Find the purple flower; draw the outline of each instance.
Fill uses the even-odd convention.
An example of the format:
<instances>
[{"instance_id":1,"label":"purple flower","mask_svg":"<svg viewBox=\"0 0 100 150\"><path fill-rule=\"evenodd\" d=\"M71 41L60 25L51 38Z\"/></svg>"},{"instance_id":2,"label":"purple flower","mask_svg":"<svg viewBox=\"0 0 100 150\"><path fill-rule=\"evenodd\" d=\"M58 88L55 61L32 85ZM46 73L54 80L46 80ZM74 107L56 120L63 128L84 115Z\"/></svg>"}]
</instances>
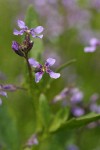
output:
<instances>
[{"instance_id":1,"label":"purple flower","mask_svg":"<svg viewBox=\"0 0 100 150\"><path fill-rule=\"evenodd\" d=\"M39 33L43 32L44 28L41 26L37 26L36 28L32 28L30 29L24 24L26 23L20 20L17 21L19 28L22 30L19 31L15 29L13 33L15 35L24 35L22 34L26 33L30 35L31 34L33 38L42 38L43 36L44 35Z\"/></svg>"},{"instance_id":2,"label":"purple flower","mask_svg":"<svg viewBox=\"0 0 100 150\"><path fill-rule=\"evenodd\" d=\"M55 103L59 101L64 100L69 94L69 88L64 88L59 94L54 97L53 102Z\"/></svg>"},{"instance_id":3,"label":"purple flower","mask_svg":"<svg viewBox=\"0 0 100 150\"><path fill-rule=\"evenodd\" d=\"M39 143L39 142L37 138L37 135L35 134L33 134L29 139L26 144L26 146L31 146L40 144Z\"/></svg>"},{"instance_id":4,"label":"purple flower","mask_svg":"<svg viewBox=\"0 0 100 150\"><path fill-rule=\"evenodd\" d=\"M0 95L3 96L7 97L7 94L2 87L2 84L0 84Z\"/></svg>"},{"instance_id":5,"label":"purple flower","mask_svg":"<svg viewBox=\"0 0 100 150\"><path fill-rule=\"evenodd\" d=\"M77 88L72 88L71 93L72 97L71 95L71 103L74 103L72 104L77 103L81 102L84 96L82 91L81 91Z\"/></svg>"},{"instance_id":6,"label":"purple flower","mask_svg":"<svg viewBox=\"0 0 100 150\"><path fill-rule=\"evenodd\" d=\"M12 48L16 54L18 54L20 56L24 56L24 55L23 51L20 50L21 48L20 44L15 41L13 41L12 44Z\"/></svg>"},{"instance_id":7,"label":"purple flower","mask_svg":"<svg viewBox=\"0 0 100 150\"><path fill-rule=\"evenodd\" d=\"M55 63L55 59L49 58L47 59L44 65L38 64L40 63L35 60L36 59L30 58L29 61L30 65L35 68L36 68L35 78L35 82L37 82L38 83L41 79L44 73L45 72L49 74L51 78L52 78L56 79L60 77L60 73L56 73L51 70L50 67L51 66Z\"/></svg>"},{"instance_id":8,"label":"purple flower","mask_svg":"<svg viewBox=\"0 0 100 150\"><path fill-rule=\"evenodd\" d=\"M90 109L91 111L96 113L100 113L100 105L98 105L95 103L90 105Z\"/></svg>"},{"instance_id":9,"label":"purple flower","mask_svg":"<svg viewBox=\"0 0 100 150\"><path fill-rule=\"evenodd\" d=\"M100 45L100 41L96 38L92 38L89 43L91 45L89 46L84 48L84 52L94 52L95 51L97 46Z\"/></svg>"},{"instance_id":10,"label":"purple flower","mask_svg":"<svg viewBox=\"0 0 100 150\"><path fill-rule=\"evenodd\" d=\"M99 97L99 94L96 93L94 94L90 97L90 102L89 107L90 111L97 113L100 113L100 105L98 105L97 101Z\"/></svg>"},{"instance_id":11,"label":"purple flower","mask_svg":"<svg viewBox=\"0 0 100 150\"><path fill-rule=\"evenodd\" d=\"M67 149L68 150L79 150L79 149L76 145L72 144L68 146Z\"/></svg>"},{"instance_id":12,"label":"purple flower","mask_svg":"<svg viewBox=\"0 0 100 150\"><path fill-rule=\"evenodd\" d=\"M15 41L13 41L12 44L12 49L14 49L14 51L18 51L19 49L19 44Z\"/></svg>"},{"instance_id":13,"label":"purple flower","mask_svg":"<svg viewBox=\"0 0 100 150\"><path fill-rule=\"evenodd\" d=\"M90 99L90 103L94 103L97 102L98 98L99 100L100 95L97 93L93 93L95 94L91 95Z\"/></svg>"},{"instance_id":14,"label":"purple flower","mask_svg":"<svg viewBox=\"0 0 100 150\"><path fill-rule=\"evenodd\" d=\"M75 117L78 117L84 115L85 112L83 108L79 107L74 107L73 109L72 107L72 112Z\"/></svg>"},{"instance_id":15,"label":"purple flower","mask_svg":"<svg viewBox=\"0 0 100 150\"><path fill-rule=\"evenodd\" d=\"M64 88L58 95L54 97L53 102L55 102L66 99L66 97L69 97L70 95L70 105L72 105L82 102L84 95L82 91L81 91L77 88Z\"/></svg>"}]
</instances>

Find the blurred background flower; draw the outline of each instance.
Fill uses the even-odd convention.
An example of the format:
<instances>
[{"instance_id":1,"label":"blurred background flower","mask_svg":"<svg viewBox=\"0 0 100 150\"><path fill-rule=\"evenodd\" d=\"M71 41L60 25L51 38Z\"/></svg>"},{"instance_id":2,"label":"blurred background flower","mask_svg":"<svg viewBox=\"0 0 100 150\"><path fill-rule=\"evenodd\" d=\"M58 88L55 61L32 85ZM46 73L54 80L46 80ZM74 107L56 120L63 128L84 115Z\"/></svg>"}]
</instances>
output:
<instances>
[{"instance_id":1,"label":"blurred background flower","mask_svg":"<svg viewBox=\"0 0 100 150\"><path fill-rule=\"evenodd\" d=\"M49 101L54 100L54 102L63 102L59 107L59 103L52 105L52 109L54 113L60 108L70 105L71 112L74 117L78 117L92 111L100 114L100 99L99 95L100 91L100 85L99 81L100 75L100 49L99 45L94 53L84 53L84 47L91 46L89 43L92 38L100 39L100 0L56 0L4 0L6 1L0 0L0 84L7 84L12 83L19 86L24 86L24 75L26 75L26 69L25 64L22 59L13 52L11 48L11 44L13 40L20 42L22 39L17 36L13 36L13 29L17 27L16 21L19 19L24 20L27 9L30 4L32 5L34 10L34 14L33 18L37 18L37 20L34 19L33 26L35 29L37 21L39 25L44 27L43 48L39 49L38 61L45 60L50 57L56 59L55 69L57 68L62 64L72 59L76 59L77 61L69 66L65 69L60 72L62 77L52 83L52 87L49 87L46 95ZM7 100L0 101L0 146L1 150L17 150L25 144L34 132L34 117L33 107L31 103L31 98L28 97L27 92L18 90L18 91L8 94ZM100 127L99 129L100 121L89 124L89 128L82 128L83 132L71 131L73 132L63 131L55 134L44 141L38 140L41 144L39 148L42 150L46 149L49 150L63 150L66 146L68 150L69 143L76 143L77 147L74 146L74 150L78 149L85 150L93 150L100 149ZM41 83L40 87L45 87L42 90L46 88L45 86L49 79L45 76L45 84ZM35 54L34 59L37 55L38 51L32 51L32 55ZM31 142L38 142L33 135ZM34 49L38 48L37 44L34 44ZM69 93L69 88L64 87L73 87ZM5 95L2 99L6 99ZM2 90L0 95L3 95Z\"/></svg>"}]
</instances>

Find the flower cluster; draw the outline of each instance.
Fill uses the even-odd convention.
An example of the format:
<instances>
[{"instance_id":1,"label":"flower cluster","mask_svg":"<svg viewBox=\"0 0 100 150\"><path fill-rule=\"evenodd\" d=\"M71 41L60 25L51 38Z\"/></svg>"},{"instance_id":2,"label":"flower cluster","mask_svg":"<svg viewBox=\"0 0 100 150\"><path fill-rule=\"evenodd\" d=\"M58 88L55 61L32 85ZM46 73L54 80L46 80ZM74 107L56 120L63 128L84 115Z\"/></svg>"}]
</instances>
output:
<instances>
[{"instance_id":1,"label":"flower cluster","mask_svg":"<svg viewBox=\"0 0 100 150\"><path fill-rule=\"evenodd\" d=\"M97 38L94 38L90 39L90 43L89 41L90 46L84 48L84 52L94 52L95 51L97 46L100 46L100 40L97 39Z\"/></svg>"},{"instance_id":2,"label":"flower cluster","mask_svg":"<svg viewBox=\"0 0 100 150\"><path fill-rule=\"evenodd\" d=\"M82 105L83 95L84 97L83 92L81 92L78 88L74 88L70 87L72 88L65 88L65 89L60 92L62 93L60 93L53 99L53 103L55 103L59 101L62 101L62 104L65 108L66 105L70 107L71 109L71 114L76 117L77 117L81 116L85 114L85 111L83 107L82 106Z\"/></svg>"},{"instance_id":3,"label":"flower cluster","mask_svg":"<svg viewBox=\"0 0 100 150\"><path fill-rule=\"evenodd\" d=\"M37 26L39 27L29 29L25 24L26 23L20 20L17 21L19 22L17 22L20 29L19 31L15 29L14 30L13 34L16 35L23 35L25 32L25 38L22 44L20 44L15 41L12 42L12 48L15 52L16 53L20 56L25 57L27 56L28 52L32 49L33 45L33 41L30 40L30 36L31 34L33 38L42 38L43 36L43 34L39 34L45 29L41 26Z\"/></svg>"},{"instance_id":4,"label":"flower cluster","mask_svg":"<svg viewBox=\"0 0 100 150\"><path fill-rule=\"evenodd\" d=\"M61 102L61 106L65 107L68 106L70 107L71 115L75 117L77 117L81 116L90 112L94 112L95 113L100 114L100 104L98 104L98 100L100 97L100 95L98 93L94 93L89 99L89 103L85 104L84 102L83 104L83 99L84 95L82 91L81 92L78 88L72 87L67 87L69 88L64 88L59 94L55 96L52 102L54 103L52 104L58 103L56 102ZM95 121L97 122L93 122L87 125L89 126L86 127L91 128L95 127L99 125L100 125L100 121Z\"/></svg>"},{"instance_id":5,"label":"flower cluster","mask_svg":"<svg viewBox=\"0 0 100 150\"><path fill-rule=\"evenodd\" d=\"M13 33L15 35L23 35L25 32L25 38L22 44L20 44L15 41L12 42L12 48L15 52L17 54L20 56L25 57L23 58L27 59L27 61L29 64L31 66L35 68L35 82L38 83L41 79L44 73L45 72L49 74L51 78L52 78L56 79L60 77L60 73L56 73L51 70L50 67L51 66L55 63L55 59L51 58L48 58L45 63L44 65L39 64L39 62L37 62L34 58L30 58L28 59L28 52L32 49L33 45L33 41L30 40L30 36L31 34L33 38L40 38L40 40L43 36L44 35L40 33L43 32L44 28L41 26L37 26L39 27L29 29L26 25L25 22L24 22L20 20L17 21L19 22L17 22L20 29L19 31L15 29Z\"/></svg>"}]
</instances>

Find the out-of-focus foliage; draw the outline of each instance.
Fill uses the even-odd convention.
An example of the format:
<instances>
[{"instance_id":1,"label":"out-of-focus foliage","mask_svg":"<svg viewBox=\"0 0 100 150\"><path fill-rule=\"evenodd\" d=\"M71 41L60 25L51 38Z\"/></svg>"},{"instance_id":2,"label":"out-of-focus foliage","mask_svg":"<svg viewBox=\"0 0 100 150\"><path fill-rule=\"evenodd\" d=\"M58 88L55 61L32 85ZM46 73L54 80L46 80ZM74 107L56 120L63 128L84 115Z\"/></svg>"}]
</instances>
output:
<instances>
[{"instance_id":1,"label":"out-of-focus foliage","mask_svg":"<svg viewBox=\"0 0 100 150\"><path fill-rule=\"evenodd\" d=\"M2 105L0 105L0 149L3 150L36 150L69 150L68 145L74 144L78 146L80 150L100 150L100 137L99 133L100 131L99 126L92 128L88 128L87 123L100 119L100 115L93 113L89 114L87 108L89 104L91 95L95 93L100 93L100 85L99 81L100 67L99 59L100 53L99 49L94 53L84 53L84 47L89 44L89 39L93 37L100 38L100 4L99 0L81 0L77 1L71 0L60 0L62 1L54 0L36 0L32 1L14 0L0 0L0 84L15 84L26 89L19 90L15 92L8 92L8 97L2 97ZM45 74L40 82L36 85L33 76L33 83L32 96L30 96L27 90L26 78L28 74L26 63L24 59L15 54L11 48L12 41L15 40L22 43L22 38L19 36L14 36L13 33L14 28L17 28L17 19L25 20L25 21L29 28L41 25L45 28L44 32L44 36L42 40L38 39L34 39L34 45L29 55L31 57L33 57L38 61L42 63L49 57L56 58L55 70L61 71L61 78L56 80L50 79L48 75ZM66 87L79 87L84 94L83 100L85 104L86 113L84 116L77 118L72 118L72 114L70 112L70 107L59 102L55 104L52 102L55 96L61 92ZM31 147L27 147L27 140L35 133L40 144L35 144ZM71 61L73 63L66 67L66 65L61 65ZM35 101L35 109L34 107L32 101ZM30 10L28 7L30 3L31 5ZM99 99L98 97L98 104L100 104ZM65 100L69 100L68 96Z\"/></svg>"}]
</instances>

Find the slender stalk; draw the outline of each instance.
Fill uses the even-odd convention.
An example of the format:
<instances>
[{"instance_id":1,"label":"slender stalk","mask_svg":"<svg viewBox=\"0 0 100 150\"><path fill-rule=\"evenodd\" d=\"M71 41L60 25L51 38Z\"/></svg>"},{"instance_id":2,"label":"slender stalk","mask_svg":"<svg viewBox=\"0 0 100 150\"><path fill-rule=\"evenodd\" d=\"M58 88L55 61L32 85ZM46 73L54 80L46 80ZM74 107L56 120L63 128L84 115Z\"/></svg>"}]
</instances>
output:
<instances>
[{"instance_id":1,"label":"slender stalk","mask_svg":"<svg viewBox=\"0 0 100 150\"><path fill-rule=\"evenodd\" d=\"M39 128L38 129L39 124L39 120L38 107L38 100L39 94L41 91L41 90L37 85L34 81L33 83L33 79L32 70L28 60L28 56L25 57L26 61L29 74L29 88L30 92L29 90L31 97L31 103L33 107L34 116L35 118L34 117L35 122L34 120L35 126L35 132L38 132Z\"/></svg>"},{"instance_id":2,"label":"slender stalk","mask_svg":"<svg viewBox=\"0 0 100 150\"><path fill-rule=\"evenodd\" d=\"M28 56L26 55L25 57L28 69L29 74L29 78L31 82L32 80L32 70L28 60Z\"/></svg>"},{"instance_id":3,"label":"slender stalk","mask_svg":"<svg viewBox=\"0 0 100 150\"><path fill-rule=\"evenodd\" d=\"M73 60L70 60L64 64L61 65L56 71L56 72L60 72L64 69L66 68L73 63L76 62L76 59L71 59ZM45 88L44 87L44 91L45 93L47 89L49 89L51 84L54 80L50 78Z\"/></svg>"},{"instance_id":4,"label":"slender stalk","mask_svg":"<svg viewBox=\"0 0 100 150\"><path fill-rule=\"evenodd\" d=\"M70 60L66 63L60 66L56 71L59 72L70 65L71 64L77 61L75 60L77 59L73 59L71 60Z\"/></svg>"},{"instance_id":5,"label":"slender stalk","mask_svg":"<svg viewBox=\"0 0 100 150\"><path fill-rule=\"evenodd\" d=\"M28 80L29 86L29 90L31 97L30 101L33 107L34 116L35 118L34 119L36 124L34 125L37 127L38 118L37 109L37 95L34 91L36 87L35 86L33 81L32 70L28 60L28 57L27 54L25 58L27 65L29 76L29 82Z\"/></svg>"}]
</instances>

